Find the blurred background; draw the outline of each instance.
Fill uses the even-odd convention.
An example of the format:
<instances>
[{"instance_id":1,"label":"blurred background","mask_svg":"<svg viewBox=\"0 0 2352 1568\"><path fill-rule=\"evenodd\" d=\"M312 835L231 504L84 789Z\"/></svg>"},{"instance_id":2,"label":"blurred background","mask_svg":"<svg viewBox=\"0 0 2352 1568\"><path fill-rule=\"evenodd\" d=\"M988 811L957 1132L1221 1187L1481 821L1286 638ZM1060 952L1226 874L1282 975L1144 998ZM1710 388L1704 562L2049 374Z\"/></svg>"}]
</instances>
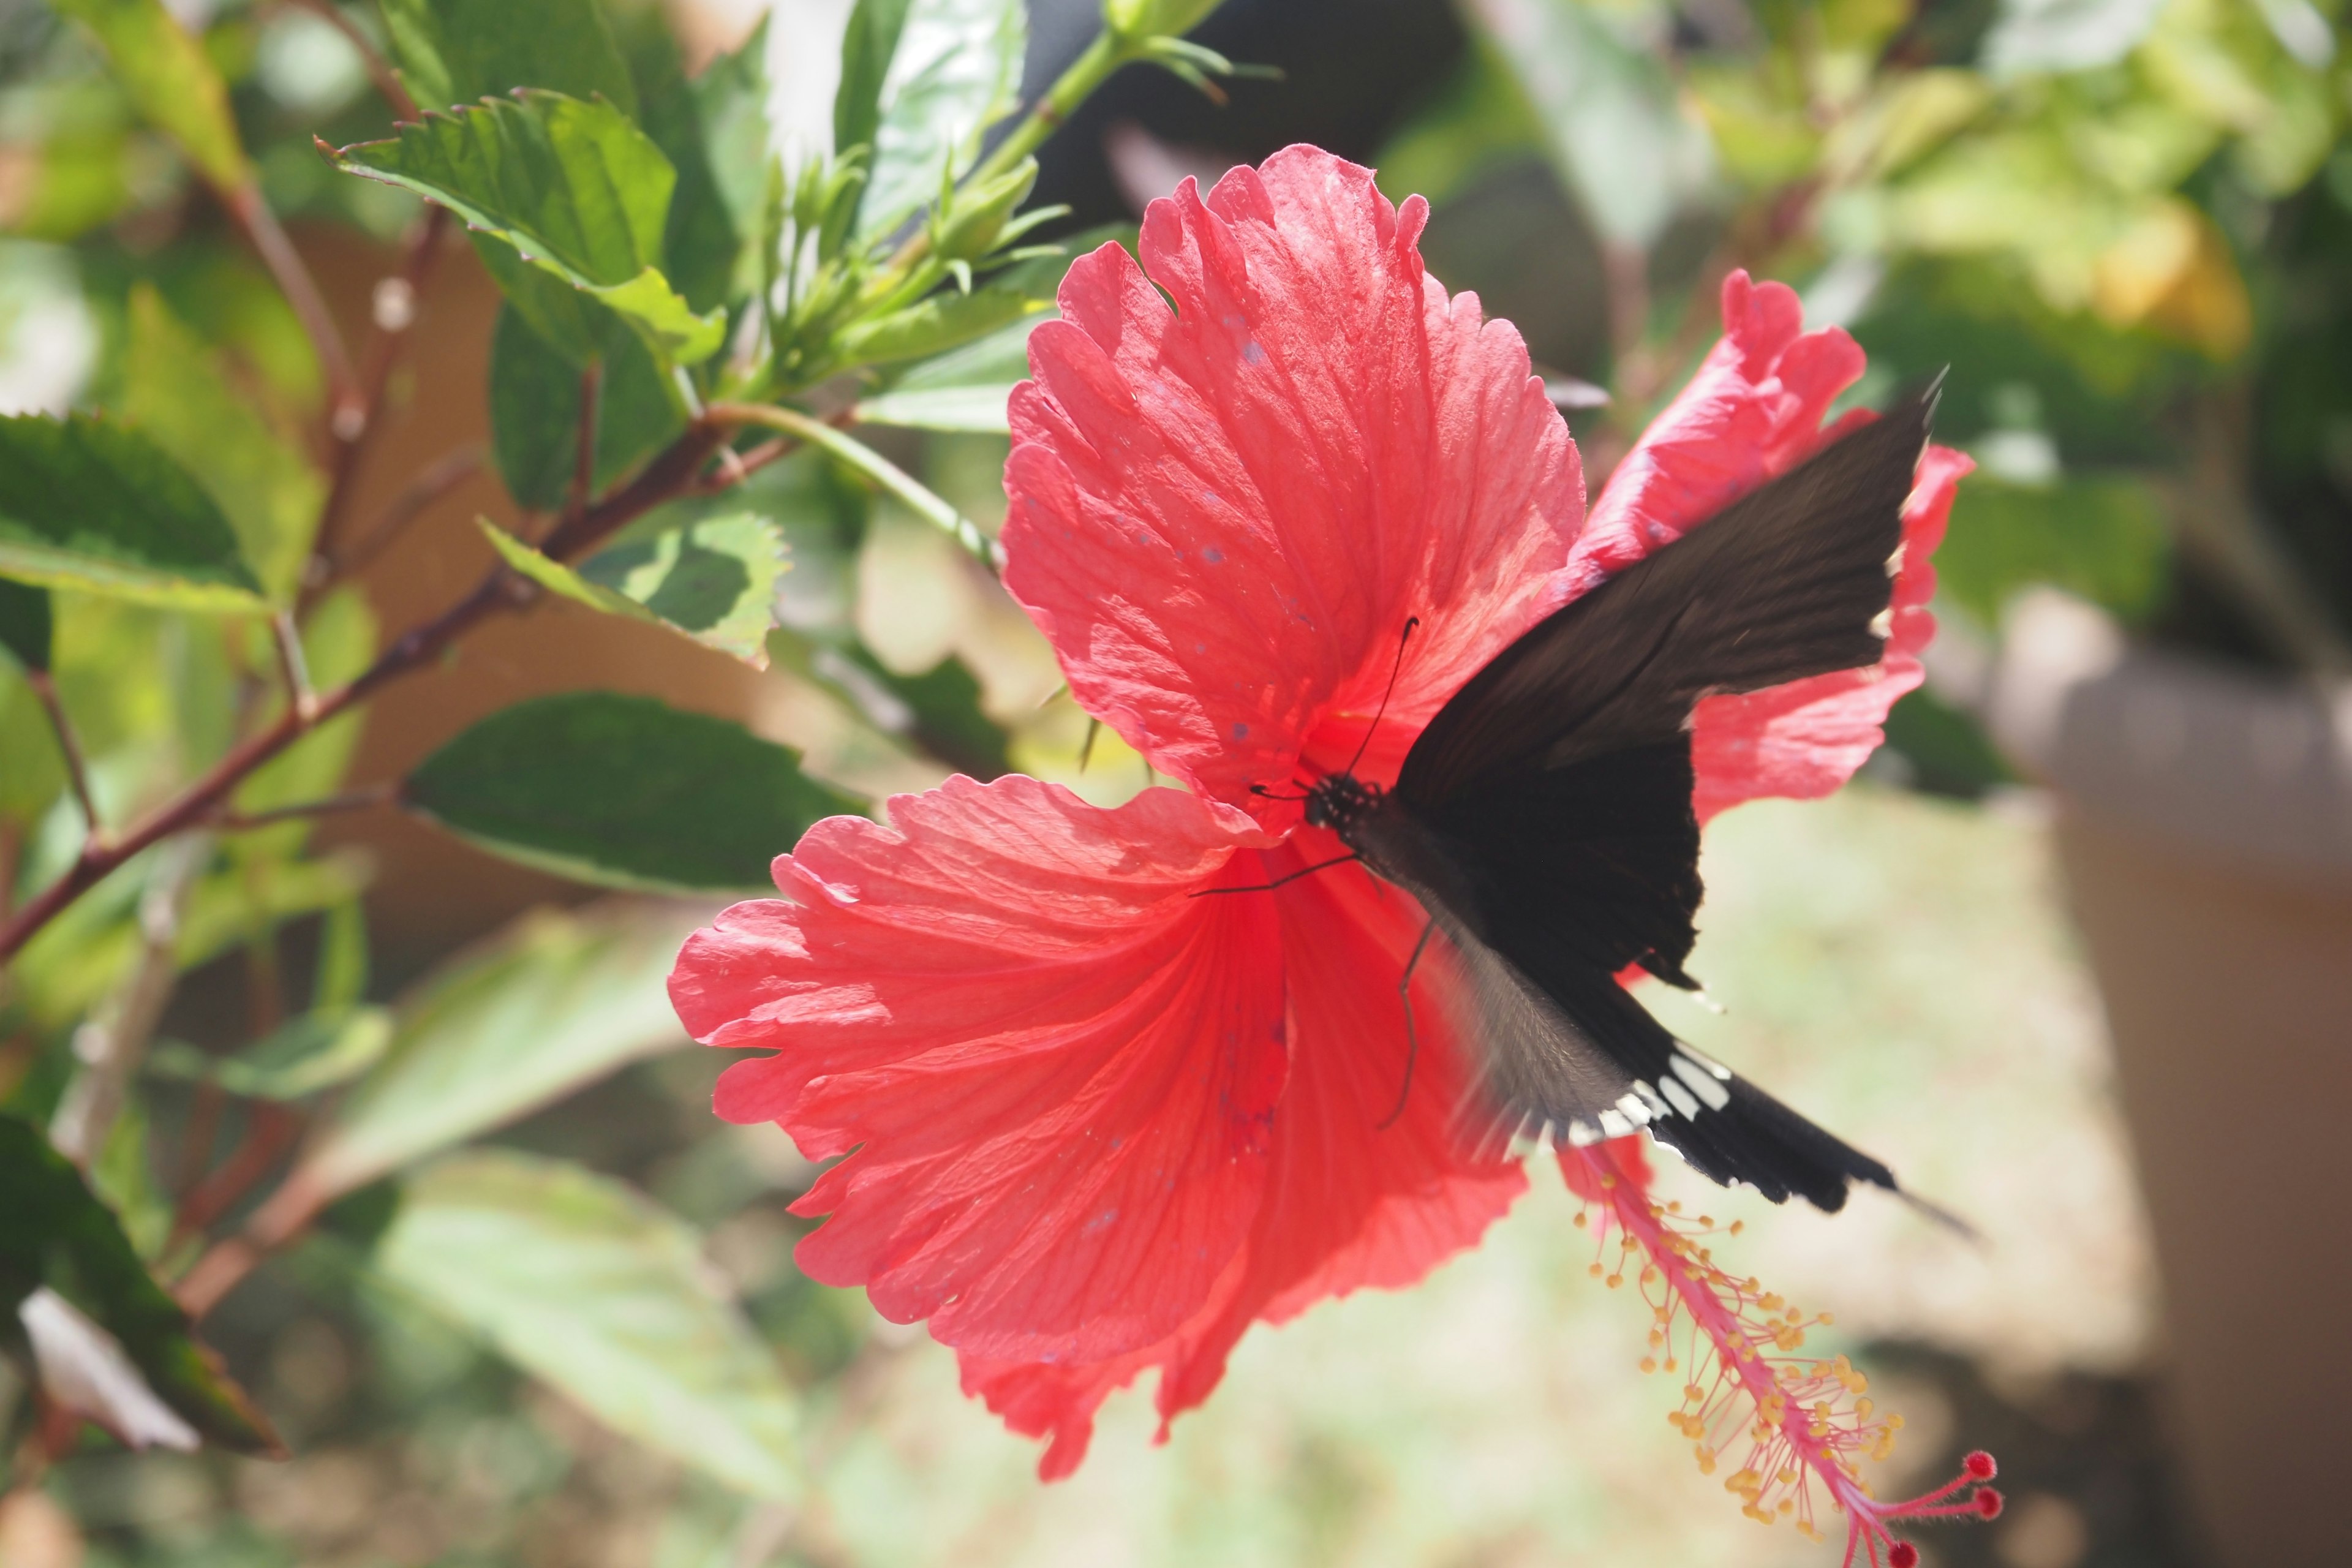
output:
<instances>
[{"instance_id":1,"label":"blurred background","mask_svg":"<svg viewBox=\"0 0 2352 1568\"><path fill-rule=\"evenodd\" d=\"M1427 195L1432 270L1517 324L1559 395L1594 486L1717 336L1716 289L1735 266L1797 286L1811 325L1844 325L1871 354L1858 402L1948 365L1937 436L1976 458L1937 559L1939 642L1864 778L1828 803L1749 805L1710 828L1697 958L1721 1015L1654 995L1674 1027L1891 1163L1986 1233L1973 1247L1866 1194L1834 1221L1734 1195L1707 1203L1748 1221L1738 1266L1816 1309L1909 1426L1879 1495L1938 1482L1970 1447L1998 1453L2011 1506L2000 1522L1924 1536L1924 1561L2027 1568L2278 1568L2352 1561L2334 1474L2352 1365L2339 1326L2352 1286L2336 1200L2352 1171L2352 78L2334 4L2257 0L1226 0L1192 36L1235 62L1276 68L1206 96L1162 70L1129 67L1044 147L1034 204L1068 204L1059 233L1126 223L1175 184L1307 140L1374 166L1391 196ZM250 1037L253 965L321 973L360 944L363 994L410 1029L530 1027L592 1064L502 1088L423 1141L572 1163L642 1196L643 1246L682 1251L754 1329L764 1361L738 1400L662 1417L599 1394L640 1372L544 1338L569 1287L484 1306L434 1300L413 1259L436 1244L394 1182L359 1184L314 1235L247 1277L205 1330L295 1449L287 1463L84 1447L0 1508L0 1563L623 1565L1829 1563L1835 1551L1753 1525L1693 1467L1640 1360L1643 1316L1589 1279L1570 1200L1547 1182L1479 1247L1411 1292L1355 1297L1244 1341L1223 1388L1157 1449L1145 1394L1117 1396L1076 1478L1039 1487L1033 1448L960 1394L950 1353L793 1271L789 1203L814 1176L781 1133L709 1117L716 1056L686 1046L656 998L677 938L709 908L614 901L378 810L333 823L307 874L178 990L160 1036L200 1054ZM472 721L537 690L606 686L740 719L861 795L1019 768L1112 802L1146 783L1140 762L1068 704L1045 646L992 581L926 524L817 457L763 469L755 492L793 543L782 617L805 653L764 673L652 628L552 604L469 640L459 661L385 694L353 737L352 778L393 777ZM232 367L235 399L263 412L315 402L317 369L266 279L110 82L88 40L37 0L0 1L0 409L57 411L121 399L156 299ZM367 320L414 203L332 173L310 150L383 132L362 54L312 7L173 0L226 76L268 192L345 321ZM499 294L457 244L435 271L393 425L359 477L365 511L401 503L420 470L493 440L487 379ZM88 614L62 631L58 681L90 738L100 794L138 800L209 666L152 616ZM698 68L766 17L780 135L824 133L846 0L679 0L615 12L622 37ZM373 625L405 626L469 584L488 559L471 519L516 508L481 465L458 469L362 582ZM0 800L32 887L62 787L22 679L0 666ZM988 528L1002 517L1002 437L891 431L875 441ZM44 1116L63 1079L56 1027L37 1005L0 1036L0 1096ZM1031 0L1024 93L1050 84L1101 26L1089 0ZM788 1499L743 1481L781 1418L806 1479ZM152 1085L158 1150L203 1099L188 1081ZM752 1458L695 1462L720 1432Z\"/></svg>"}]
</instances>

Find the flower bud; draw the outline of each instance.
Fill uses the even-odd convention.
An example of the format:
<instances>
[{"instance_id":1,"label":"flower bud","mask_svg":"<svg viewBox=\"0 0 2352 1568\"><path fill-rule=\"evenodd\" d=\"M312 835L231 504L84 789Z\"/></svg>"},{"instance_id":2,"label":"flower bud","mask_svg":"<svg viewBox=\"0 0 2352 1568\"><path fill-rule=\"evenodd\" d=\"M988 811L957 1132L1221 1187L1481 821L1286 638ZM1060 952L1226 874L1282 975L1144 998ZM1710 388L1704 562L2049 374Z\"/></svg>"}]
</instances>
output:
<instances>
[{"instance_id":1,"label":"flower bud","mask_svg":"<svg viewBox=\"0 0 2352 1568\"><path fill-rule=\"evenodd\" d=\"M1039 173L1034 157L1000 175L959 193L942 222L935 245L936 253L945 259L978 260L991 250L1013 212L1029 196Z\"/></svg>"}]
</instances>

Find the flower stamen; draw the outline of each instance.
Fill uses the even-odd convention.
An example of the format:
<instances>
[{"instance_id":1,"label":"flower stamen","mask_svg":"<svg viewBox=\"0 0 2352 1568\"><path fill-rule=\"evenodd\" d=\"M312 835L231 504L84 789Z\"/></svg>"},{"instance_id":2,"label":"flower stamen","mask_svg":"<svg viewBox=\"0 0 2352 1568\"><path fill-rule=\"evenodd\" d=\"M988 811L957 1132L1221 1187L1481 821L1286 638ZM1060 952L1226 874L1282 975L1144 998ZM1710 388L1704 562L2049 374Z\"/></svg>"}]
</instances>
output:
<instances>
[{"instance_id":1,"label":"flower stamen","mask_svg":"<svg viewBox=\"0 0 2352 1568\"><path fill-rule=\"evenodd\" d=\"M1562 1167L1571 1189L1589 1205L1578 1223L1591 1226L1598 1248L1614 1228L1621 1258L1637 1249L1648 1258L1635 1283L1655 1316L1641 1370L1673 1369L1680 1357L1657 1357L1681 1338L1688 1346L1682 1403L1667 1418L1692 1444L1699 1470L1709 1476L1734 1452L1738 1461L1723 1486L1740 1499L1743 1515L1767 1525L1787 1520L1810 1539L1822 1540L1813 1487L1820 1482L1829 1509L1846 1521L1847 1542L1840 1568L1916 1568L1917 1550L1893 1533L1896 1521L1998 1517L2003 1500L1988 1483L1998 1472L1991 1455L1969 1453L1958 1476L1931 1492L1892 1503L1874 1499L1861 1476L1860 1460L1889 1458L1904 1420L1867 1398L1868 1378L1842 1353L1826 1360L1801 1356L1810 1329L1830 1325L1830 1313L1807 1313L1750 1279L1738 1279L1715 1263L1704 1239L1741 1230L1652 1201L1638 1153L1625 1159L1612 1142L1561 1150ZM1612 1289L1626 1282L1622 1265L1606 1278Z\"/></svg>"}]
</instances>

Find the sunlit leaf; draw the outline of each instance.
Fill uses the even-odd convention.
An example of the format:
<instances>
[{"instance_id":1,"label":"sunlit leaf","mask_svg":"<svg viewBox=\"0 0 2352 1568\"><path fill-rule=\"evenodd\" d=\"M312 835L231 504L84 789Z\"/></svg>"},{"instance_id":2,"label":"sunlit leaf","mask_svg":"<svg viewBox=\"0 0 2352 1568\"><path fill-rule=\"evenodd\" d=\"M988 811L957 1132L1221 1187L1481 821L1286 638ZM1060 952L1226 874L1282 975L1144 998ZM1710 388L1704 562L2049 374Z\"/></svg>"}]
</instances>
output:
<instances>
[{"instance_id":1,"label":"sunlit leaf","mask_svg":"<svg viewBox=\"0 0 2352 1568\"><path fill-rule=\"evenodd\" d=\"M859 227L867 234L886 235L940 192L944 172L961 176L977 153L981 132L1016 106L1026 44L1026 10L1023 0L914 0L907 7L878 97L869 179L860 201Z\"/></svg>"},{"instance_id":2,"label":"sunlit leaf","mask_svg":"<svg viewBox=\"0 0 2352 1568\"><path fill-rule=\"evenodd\" d=\"M217 187L230 189L246 184L250 174L230 107L226 87L202 46L158 0L55 0L56 9L87 25L106 52L114 74L142 115L171 137L199 172Z\"/></svg>"},{"instance_id":3,"label":"sunlit leaf","mask_svg":"<svg viewBox=\"0 0 2352 1568\"><path fill-rule=\"evenodd\" d=\"M802 773L797 754L724 720L675 709L650 698L586 690L526 701L483 719L435 752L412 773L403 787L404 803L492 852L578 879L611 886L677 889L756 889L768 883L768 867L813 821L850 809L850 802Z\"/></svg>"},{"instance_id":4,"label":"sunlit leaf","mask_svg":"<svg viewBox=\"0 0 2352 1568\"><path fill-rule=\"evenodd\" d=\"M624 1184L568 1163L503 1151L454 1154L419 1173L404 1185L400 1211L373 1254L375 1269L425 1303L464 1326L625 1434L751 1495L787 1499L797 1491L796 1404L773 1359L702 1260L699 1238L682 1221Z\"/></svg>"},{"instance_id":5,"label":"sunlit leaf","mask_svg":"<svg viewBox=\"0 0 2352 1568\"><path fill-rule=\"evenodd\" d=\"M634 84L599 5L588 0L380 0L381 10L401 73L417 103L428 110L469 103L520 87L543 88L583 99L601 95L628 113L636 111Z\"/></svg>"},{"instance_id":6,"label":"sunlit leaf","mask_svg":"<svg viewBox=\"0 0 2352 1568\"><path fill-rule=\"evenodd\" d=\"M672 363L693 363L715 352L725 331L723 311L697 316L659 271L675 172L657 146L613 105L538 89L528 89L401 127L395 138L343 148L334 155L341 168L403 187L447 206L469 224L628 319L658 355Z\"/></svg>"},{"instance_id":7,"label":"sunlit leaf","mask_svg":"<svg viewBox=\"0 0 2352 1568\"><path fill-rule=\"evenodd\" d=\"M188 1430L242 1452L276 1452L277 1437L212 1354L193 1338L187 1314L154 1282L114 1216L37 1128L11 1115L0 1119L0 1343L21 1356L29 1345L42 1382L93 1420L112 1424L125 1441L169 1442Z\"/></svg>"},{"instance_id":8,"label":"sunlit leaf","mask_svg":"<svg viewBox=\"0 0 2352 1568\"><path fill-rule=\"evenodd\" d=\"M1707 136L1683 111L1675 83L1662 59L1622 37L1601 9L1569 0L1472 0L1466 9L1486 29L1544 125L1552 157L1606 238L1644 250L1661 235L1679 206L1703 190L1709 163Z\"/></svg>"},{"instance_id":9,"label":"sunlit leaf","mask_svg":"<svg viewBox=\"0 0 2352 1568\"><path fill-rule=\"evenodd\" d=\"M349 1192L403 1166L517 1119L630 1062L685 1043L664 984L678 944L707 910L665 904L618 903L585 912L538 911L450 962L397 999L394 1039L383 1059L335 1110L295 1177L329 1197Z\"/></svg>"},{"instance_id":10,"label":"sunlit leaf","mask_svg":"<svg viewBox=\"0 0 2352 1568\"><path fill-rule=\"evenodd\" d=\"M2163 0L2001 0L1997 19L1983 44L1980 58L1985 70L1997 77L2094 68L2122 59L2147 35L2164 7Z\"/></svg>"},{"instance_id":11,"label":"sunlit leaf","mask_svg":"<svg viewBox=\"0 0 2352 1568\"><path fill-rule=\"evenodd\" d=\"M236 533L209 495L147 436L110 421L77 415L60 420L37 416L0 417L0 574L46 585L72 587L172 607L205 611L245 611L261 607L260 587L239 551Z\"/></svg>"},{"instance_id":12,"label":"sunlit leaf","mask_svg":"<svg viewBox=\"0 0 2352 1568\"><path fill-rule=\"evenodd\" d=\"M916 305L853 325L839 335L838 349L843 361L853 363L883 363L927 356L961 346L1043 310L1044 302L1022 288L983 287L966 294L951 289L941 290Z\"/></svg>"},{"instance_id":13,"label":"sunlit leaf","mask_svg":"<svg viewBox=\"0 0 2352 1568\"><path fill-rule=\"evenodd\" d=\"M909 0L855 0L844 32L841 51L841 71L834 106L834 148L837 152L872 144L879 119L882 90L909 10Z\"/></svg>"},{"instance_id":14,"label":"sunlit leaf","mask_svg":"<svg viewBox=\"0 0 2352 1568\"><path fill-rule=\"evenodd\" d=\"M682 522L654 520L655 527L632 529L576 569L551 560L485 521L480 523L494 548L509 565L553 593L597 610L664 626L764 669L766 633L774 626L777 582L787 566L782 535L773 523L753 513L742 512Z\"/></svg>"}]
</instances>

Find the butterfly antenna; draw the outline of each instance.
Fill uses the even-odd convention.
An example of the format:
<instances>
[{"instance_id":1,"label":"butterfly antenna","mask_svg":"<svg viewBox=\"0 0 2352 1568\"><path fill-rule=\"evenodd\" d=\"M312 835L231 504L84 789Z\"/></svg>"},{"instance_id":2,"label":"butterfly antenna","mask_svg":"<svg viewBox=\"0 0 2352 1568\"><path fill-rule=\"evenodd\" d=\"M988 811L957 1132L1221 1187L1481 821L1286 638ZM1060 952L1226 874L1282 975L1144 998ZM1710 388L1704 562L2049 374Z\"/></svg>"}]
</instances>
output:
<instances>
[{"instance_id":1,"label":"butterfly antenna","mask_svg":"<svg viewBox=\"0 0 2352 1568\"><path fill-rule=\"evenodd\" d=\"M1381 720L1400 674L1402 661L1411 635L1419 624L1419 616L1409 616L1405 624L1389 680L1379 707L1356 752L1342 773L1352 776Z\"/></svg>"}]
</instances>

